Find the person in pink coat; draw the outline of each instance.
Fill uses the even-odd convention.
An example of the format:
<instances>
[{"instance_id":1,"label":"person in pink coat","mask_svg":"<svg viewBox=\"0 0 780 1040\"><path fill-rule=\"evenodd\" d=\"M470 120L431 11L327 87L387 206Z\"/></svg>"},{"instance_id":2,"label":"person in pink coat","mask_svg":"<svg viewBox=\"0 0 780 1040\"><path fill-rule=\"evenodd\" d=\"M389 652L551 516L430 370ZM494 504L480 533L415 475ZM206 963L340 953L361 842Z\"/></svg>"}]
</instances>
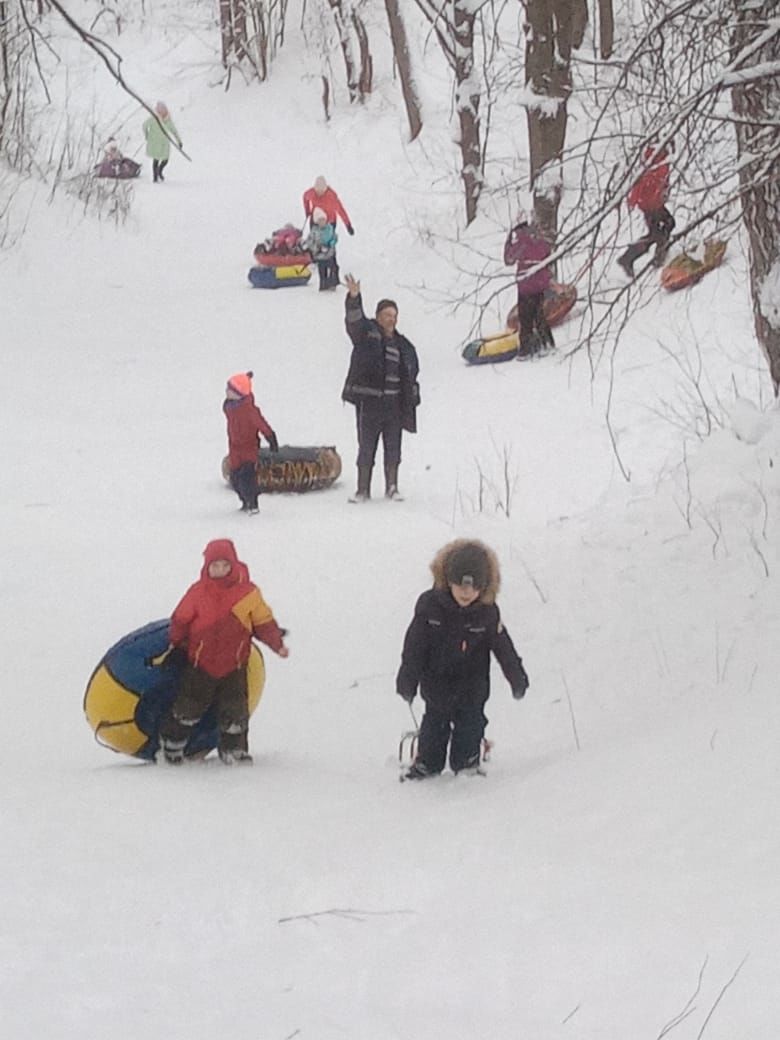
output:
<instances>
[{"instance_id":1,"label":"person in pink coat","mask_svg":"<svg viewBox=\"0 0 780 1040\"><path fill-rule=\"evenodd\" d=\"M555 344L550 328L544 313L544 295L551 282L551 274L548 266L531 271L550 256L551 249L549 244L522 213L508 235L504 248L504 261L506 265L516 264L517 303L519 334L518 360L528 358L546 347L553 348Z\"/></svg>"},{"instance_id":2,"label":"person in pink coat","mask_svg":"<svg viewBox=\"0 0 780 1040\"><path fill-rule=\"evenodd\" d=\"M303 205L305 217L311 221L315 208L319 208L326 214L327 220L335 230L337 218L340 218L350 236L354 235L354 230L348 214L338 195L328 184L324 176L318 176L315 180L314 185L303 194Z\"/></svg>"}]
</instances>

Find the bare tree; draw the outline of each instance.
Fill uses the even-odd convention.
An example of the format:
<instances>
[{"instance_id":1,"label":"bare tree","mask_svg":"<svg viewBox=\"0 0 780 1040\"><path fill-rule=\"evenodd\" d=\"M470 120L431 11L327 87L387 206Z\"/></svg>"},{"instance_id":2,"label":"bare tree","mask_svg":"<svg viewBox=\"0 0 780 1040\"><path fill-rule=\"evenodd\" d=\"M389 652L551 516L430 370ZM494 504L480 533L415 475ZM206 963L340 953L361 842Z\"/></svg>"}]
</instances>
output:
<instances>
[{"instance_id":1,"label":"bare tree","mask_svg":"<svg viewBox=\"0 0 780 1040\"><path fill-rule=\"evenodd\" d=\"M567 104L572 90L571 57L575 24L572 0L524 0L526 15L525 96L529 141L530 178L536 222L551 242L557 235L562 186L562 161L567 125Z\"/></svg>"},{"instance_id":2,"label":"bare tree","mask_svg":"<svg viewBox=\"0 0 780 1040\"><path fill-rule=\"evenodd\" d=\"M399 0L384 0L390 31L395 62L401 82L402 94L404 100L410 132L410 140L414 141L421 131L423 125L420 101L412 67L405 24L400 9Z\"/></svg>"},{"instance_id":3,"label":"bare tree","mask_svg":"<svg viewBox=\"0 0 780 1040\"><path fill-rule=\"evenodd\" d=\"M262 81L267 79L271 62L284 38L287 9L287 0L219 0L219 18L222 64L228 73L226 83L229 87L231 71L235 68L242 72L249 71L251 75Z\"/></svg>"},{"instance_id":4,"label":"bare tree","mask_svg":"<svg viewBox=\"0 0 780 1040\"><path fill-rule=\"evenodd\" d=\"M742 213L750 244L750 269L751 291L757 338L769 365L775 396L780 395L780 32L777 0L765 0L749 3L745 0L738 8L733 36L732 93L739 158L739 178L742 191Z\"/></svg>"},{"instance_id":5,"label":"bare tree","mask_svg":"<svg viewBox=\"0 0 780 1040\"><path fill-rule=\"evenodd\" d=\"M455 106L459 123L459 143L461 155L461 178L463 182L467 225L475 219L480 195L482 190L484 161L481 138L480 106L482 94L482 85L475 58L476 29L484 4L470 0L454 0L450 3L441 4L434 0L416 0L417 5L430 23L446 60L455 75Z\"/></svg>"},{"instance_id":6,"label":"bare tree","mask_svg":"<svg viewBox=\"0 0 780 1040\"><path fill-rule=\"evenodd\" d=\"M345 66L348 92L350 102L361 101L371 92L373 75L372 60L365 24L350 0L327 0L333 15Z\"/></svg>"}]
</instances>

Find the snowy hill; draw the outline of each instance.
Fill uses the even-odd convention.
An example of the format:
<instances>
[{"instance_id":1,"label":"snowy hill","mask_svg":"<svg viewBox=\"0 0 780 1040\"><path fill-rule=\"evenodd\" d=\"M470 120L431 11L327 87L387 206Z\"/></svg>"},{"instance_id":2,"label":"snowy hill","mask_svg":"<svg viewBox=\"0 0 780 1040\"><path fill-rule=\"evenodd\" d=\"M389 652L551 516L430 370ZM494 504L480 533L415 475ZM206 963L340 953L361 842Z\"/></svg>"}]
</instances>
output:
<instances>
[{"instance_id":1,"label":"snowy hill","mask_svg":"<svg viewBox=\"0 0 780 1040\"><path fill-rule=\"evenodd\" d=\"M753 338L740 249L695 290L672 297L647 293L613 360L592 372L585 350L565 357L578 341L578 317L558 330L559 358L471 370L459 358L474 316L434 300L458 295L462 279L419 231L445 236L458 196L431 190L425 150L444 148L446 132L406 148L399 141L398 97L381 68L376 96L359 114L338 109L327 126L300 54L291 45L264 86L209 87L216 43L199 24L182 40L153 22L125 35L126 76L151 98L167 100L193 163L173 157L165 185L152 185L147 163L123 227L83 217L66 197L33 200L25 236L0 258L6 373L2 386L2 672L6 726L0 995L4 1036L54 1040L147 1037L332 1040L646 1038L776 1040L778 1018L777 773L777 612L780 422ZM85 683L105 649L127 631L168 613L197 573L206 541L230 536L290 637L288 662L267 654L268 686L249 733L255 768L229 771L214 761L176 771L116 756L94 743L80 711ZM484 537L502 561L501 612L532 678L528 697L516 704L497 669L488 711L495 750L487 779L445 776L419 785L396 783L398 737L413 721L393 687L403 634L437 548L457 535ZM254 243L283 221L300 219L300 195L321 172L341 193L357 232L340 238L340 267L360 277L368 306L385 294L399 300L399 327L419 348L423 401L418 435L404 439L403 502L353 507L354 415L339 399L348 357L341 292L251 290L245 280ZM262 498L259 517L242 516L219 474L226 441L220 405L227 375L252 367L258 401L284 443L337 444L345 465L341 482L326 492ZM73 59L85 106L121 114L128 144L138 145L142 116L87 59ZM617 451L632 480L623 479L604 418L608 398Z\"/></svg>"}]
</instances>

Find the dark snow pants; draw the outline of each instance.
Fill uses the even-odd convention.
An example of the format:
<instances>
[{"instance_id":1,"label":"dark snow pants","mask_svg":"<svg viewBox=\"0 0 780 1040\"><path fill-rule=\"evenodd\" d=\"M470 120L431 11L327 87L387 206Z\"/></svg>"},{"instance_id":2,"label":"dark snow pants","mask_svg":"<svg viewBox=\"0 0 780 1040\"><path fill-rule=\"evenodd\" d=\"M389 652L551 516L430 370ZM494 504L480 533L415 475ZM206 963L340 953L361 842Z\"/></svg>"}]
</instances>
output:
<instances>
[{"instance_id":1,"label":"dark snow pants","mask_svg":"<svg viewBox=\"0 0 780 1040\"><path fill-rule=\"evenodd\" d=\"M335 256L330 258L316 261L319 274L319 290L323 291L335 288L339 285L339 268Z\"/></svg>"},{"instance_id":2,"label":"dark snow pants","mask_svg":"<svg viewBox=\"0 0 780 1040\"><path fill-rule=\"evenodd\" d=\"M661 264L665 258L669 240L676 224L675 219L665 206L660 208L662 209L642 212L648 229L646 234L635 243L631 244L622 256L631 266L637 259L645 254L654 246L656 247L655 262Z\"/></svg>"},{"instance_id":3,"label":"dark snow pants","mask_svg":"<svg viewBox=\"0 0 780 1040\"><path fill-rule=\"evenodd\" d=\"M445 766L448 744L450 767L454 772L479 764L485 727L488 721L484 713L484 702L466 700L457 703L448 709L427 704L420 728L418 741L417 758L432 772L441 772Z\"/></svg>"},{"instance_id":4,"label":"dark snow pants","mask_svg":"<svg viewBox=\"0 0 780 1040\"><path fill-rule=\"evenodd\" d=\"M258 491L256 465L254 462L246 462L231 470L230 477L232 486L241 500L243 509L258 509Z\"/></svg>"},{"instance_id":5,"label":"dark snow pants","mask_svg":"<svg viewBox=\"0 0 780 1040\"><path fill-rule=\"evenodd\" d=\"M239 669L220 679L216 679L200 669L188 663L183 673L177 693L168 715L160 728L161 745L167 750L183 750L192 735L193 729L210 707L215 706L219 733L218 746L219 751L238 750L247 750L249 712L246 668Z\"/></svg>"},{"instance_id":6,"label":"dark snow pants","mask_svg":"<svg viewBox=\"0 0 780 1040\"><path fill-rule=\"evenodd\" d=\"M519 356L528 356L537 352L545 346L554 347L554 340L548 323L544 313L544 294L540 293L529 296L518 294L518 307L519 347L518 352Z\"/></svg>"},{"instance_id":7,"label":"dark snow pants","mask_svg":"<svg viewBox=\"0 0 780 1040\"><path fill-rule=\"evenodd\" d=\"M360 402L356 407L358 446L357 467L373 468L380 435L383 443L385 466L400 464L401 456L402 426L400 408L400 398L396 396L368 398Z\"/></svg>"},{"instance_id":8,"label":"dark snow pants","mask_svg":"<svg viewBox=\"0 0 780 1040\"><path fill-rule=\"evenodd\" d=\"M164 181L163 172L168 163L168 159L162 160L154 159L152 163L153 177L153 182Z\"/></svg>"}]
</instances>

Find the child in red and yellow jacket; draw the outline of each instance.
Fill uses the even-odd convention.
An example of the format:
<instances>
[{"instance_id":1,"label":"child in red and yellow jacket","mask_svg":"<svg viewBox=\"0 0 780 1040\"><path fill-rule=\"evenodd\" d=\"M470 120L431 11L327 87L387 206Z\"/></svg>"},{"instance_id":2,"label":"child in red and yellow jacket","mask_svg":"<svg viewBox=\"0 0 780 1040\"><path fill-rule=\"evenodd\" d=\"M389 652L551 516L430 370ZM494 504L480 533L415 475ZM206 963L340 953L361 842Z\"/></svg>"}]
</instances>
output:
<instances>
[{"instance_id":1,"label":"child in red and yellow jacket","mask_svg":"<svg viewBox=\"0 0 780 1040\"><path fill-rule=\"evenodd\" d=\"M210 541L205 549L200 579L190 587L175 609L171 619L169 638L171 646L187 652L187 664L175 699L159 733L165 761L178 765L184 760L184 750L195 726L212 705L216 706L218 725L218 751L220 759L227 764L252 761L247 749L248 719L247 669L253 636L262 641L284 659L289 653L283 642L284 635L258 588L250 581L248 569L238 558L233 542L227 539Z\"/></svg>"}]
</instances>

